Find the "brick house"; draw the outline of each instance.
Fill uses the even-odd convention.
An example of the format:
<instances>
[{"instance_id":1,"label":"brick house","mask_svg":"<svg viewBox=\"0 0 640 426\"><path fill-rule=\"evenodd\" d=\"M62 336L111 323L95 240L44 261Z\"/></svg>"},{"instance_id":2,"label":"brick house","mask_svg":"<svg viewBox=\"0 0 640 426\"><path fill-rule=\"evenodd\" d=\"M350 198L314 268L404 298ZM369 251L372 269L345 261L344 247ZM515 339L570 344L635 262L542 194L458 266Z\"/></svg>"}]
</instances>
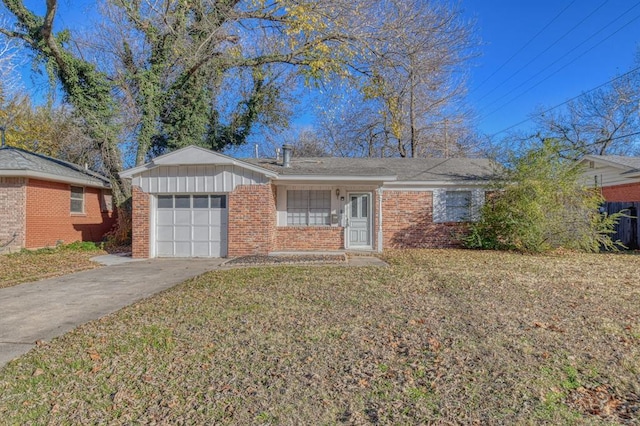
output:
<instances>
[{"instance_id":1,"label":"brick house","mask_svg":"<svg viewBox=\"0 0 640 426\"><path fill-rule=\"evenodd\" d=\"M19 250L23 248L32 249L55 246L60 243L69 243L77 241L100 241L106 232L111 229L115 221L108 180L101 175L73 164L39 154L12 147L1 147L0 152L0 224L0 252L7 252Z\"/></svg>"},{"instance_id":2,"label":"brick house","mask_svg":"<svg viewBox=\"0 0 640 426\"><path fill-rule=\"evenodd\" d=\"M420 247L451 247L459 244L458 238L465 229L465 223L475 218L484 200L484 188L494 171L490 161L485 159L328 158L292 158L290 147L283 147L283 159L236 159L205 149L191 146L156 158L149 163L123 172L121 177L131 180L133 197L133 256L138 258L159 257L222 257L290 251L362 250L380 252L387 248Z\"/></svg>"},{"instance_id":3,"label":"brick house","mask_svg":"<svg viewBox=\"0 0 640 426\"><path fill-rule=\"evenodd\" d=\"M634 157L611 155L587 155L579 163L585 167L584 176L586 184L600 189L606 201L611 202L640 202L640 157Z\"/></svg>"}]
</instances>

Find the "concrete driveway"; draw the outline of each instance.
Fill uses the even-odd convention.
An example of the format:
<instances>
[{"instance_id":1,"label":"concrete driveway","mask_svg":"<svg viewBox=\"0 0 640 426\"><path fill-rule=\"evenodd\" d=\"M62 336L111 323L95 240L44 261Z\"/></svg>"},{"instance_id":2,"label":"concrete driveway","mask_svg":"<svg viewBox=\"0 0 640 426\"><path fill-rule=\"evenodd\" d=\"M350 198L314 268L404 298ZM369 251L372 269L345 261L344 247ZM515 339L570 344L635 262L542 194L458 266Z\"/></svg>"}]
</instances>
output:
<instances>
[{"instance_id":1,"label":"concrete driveway","mask_svg":"<svg viewBox=\"0 0 640 426\"><path fill-rule=\"evenodd\" d=\"M205 272L218 268L227 259L159 259L126 262L114 258L111 266L104 267L12 287L0 289L0 367L4 366L7 362L29 351L38 340L46 341L63 334L86 322L99 318Z\"/></svg>"}]
</instances>

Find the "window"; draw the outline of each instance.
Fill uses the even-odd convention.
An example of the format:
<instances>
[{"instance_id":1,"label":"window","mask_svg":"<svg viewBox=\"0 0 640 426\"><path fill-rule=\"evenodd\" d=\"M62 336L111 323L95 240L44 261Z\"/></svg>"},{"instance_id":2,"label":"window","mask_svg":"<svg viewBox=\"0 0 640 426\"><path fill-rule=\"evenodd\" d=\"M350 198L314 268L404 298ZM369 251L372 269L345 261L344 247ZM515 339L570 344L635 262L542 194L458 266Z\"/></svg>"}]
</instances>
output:
<instances>
[{"instance_id":1,"label":"window","mask_svg":"<svg viewBox=\"0 0 640 426\"><path fill-rule=\"evenodd\" d=\"M326 226L330 225L331 215L331 190L287 190L287 225L292 226Z\"/></svg>"},{"instance_id":2,"label":"window","mask_svg":"<svg viewBox=\"0 0 640 426\"><path fill-rule=\"evenodd\" d=\"M84 187L70 186L70 213L84 213Z\"/></svg>"},{"instance_id":3,"label":"window","mask_svg":"<svg viewBox=\"0 0 640 426\"><path fill-rule=\"evenodd\" d=\"M186 195L158 195L157 202L157 208L160 209L186 208L201 209L206 209L210 208L215 209L226 209L226 195L192 195L194 196Z\"/></svg>"},{"instance_id":4,"label":"window","mask_svg":"<svg viewBox=\"0 0 640 426\"><path fill-rule=\"evenodd\" d=\"M471 218L471 202L472 196L471 191L446 191L446 221L451 222L460 222L469 221Z\"/></svg>"}]
</instances>

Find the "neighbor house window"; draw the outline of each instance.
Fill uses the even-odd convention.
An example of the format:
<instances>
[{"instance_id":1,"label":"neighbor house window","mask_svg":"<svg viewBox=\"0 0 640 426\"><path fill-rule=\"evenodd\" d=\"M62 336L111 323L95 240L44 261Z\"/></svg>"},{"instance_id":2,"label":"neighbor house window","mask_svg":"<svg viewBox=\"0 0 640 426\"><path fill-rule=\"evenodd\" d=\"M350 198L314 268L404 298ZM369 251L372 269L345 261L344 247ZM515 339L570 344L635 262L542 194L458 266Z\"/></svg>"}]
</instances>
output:
<instances>
[{"instance_id":1,"label":"neighbor house window","mask_svg":"<svg viewBox=\"0 0 640 426\"><path fill-rule=\"evenodd\" d=\"M84 187L70 186L70 213L84 213Z\"/></svg>"},{"instance_id":2,"label":"neighbor house window","mask_svg":"<svg viewBox=\"0 0 640 426\"><path fill-rule=\"evenodd\" d=\"M460 222L469 221L471 217L472 195L471 191L446 191L446 222Z\"/></svg>"},{"instance_id":3,"label":"neighbor house window","mask_svg":"<svg viewBox=\"0 0 640 426\"><path fill-rule=\"evenodd\" d=\"M287 225L294 226L325 226L330 225L331 211L331 191L327 190L287 190Z\"/></svg>"}]
</instances>

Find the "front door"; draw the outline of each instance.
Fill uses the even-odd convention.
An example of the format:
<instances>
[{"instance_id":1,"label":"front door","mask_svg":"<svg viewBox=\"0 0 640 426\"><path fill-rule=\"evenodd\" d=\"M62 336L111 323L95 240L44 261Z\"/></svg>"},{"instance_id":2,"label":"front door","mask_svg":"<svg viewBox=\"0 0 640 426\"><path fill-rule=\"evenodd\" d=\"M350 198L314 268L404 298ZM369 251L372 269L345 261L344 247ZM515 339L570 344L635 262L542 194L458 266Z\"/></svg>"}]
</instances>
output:
<instances>
[{"instance_id":1,"label":"front door","mask_svg":"<svg viewBox=\"0 0 640 426\"><path fill-rule=\"evenodd\" d=\"M371 248L371 193L353 193L349 195L347 232L348 248Z\"/></svg>"}]
</instances>

